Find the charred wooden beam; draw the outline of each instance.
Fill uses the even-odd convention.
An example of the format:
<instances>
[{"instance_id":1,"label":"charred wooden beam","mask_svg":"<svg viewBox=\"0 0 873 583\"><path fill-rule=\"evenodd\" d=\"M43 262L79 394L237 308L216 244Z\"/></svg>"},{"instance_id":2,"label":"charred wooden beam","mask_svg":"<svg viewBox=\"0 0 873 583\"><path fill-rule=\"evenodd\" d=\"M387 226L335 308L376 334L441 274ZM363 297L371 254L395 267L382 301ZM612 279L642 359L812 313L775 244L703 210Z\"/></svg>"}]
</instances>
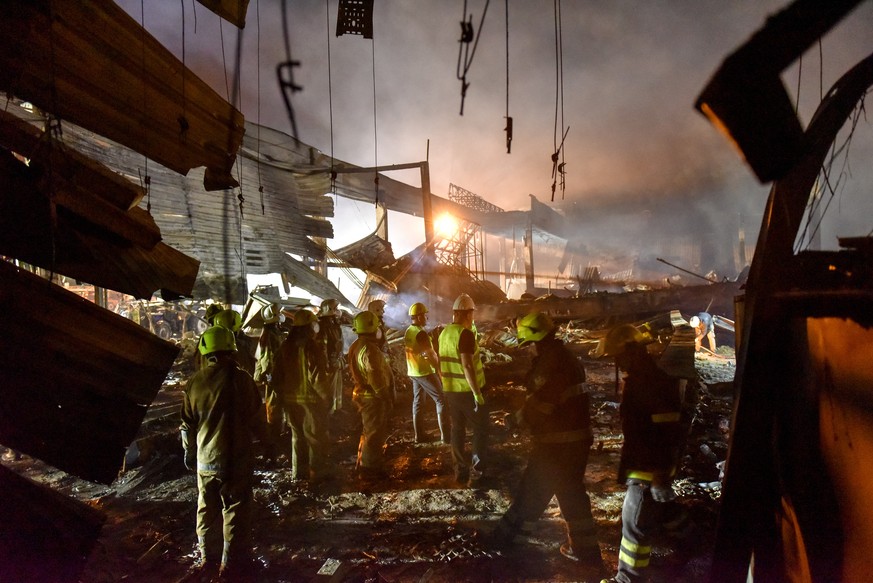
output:
<instances>
[{"instance_id":1,"label":"charred wooden beam","mask_svg":"<svg viewBox=\"0 0 873 583\"><path fill-rule=\"evenodd\" d=\"M249 0L198 0L199 3L229 22L240 28L244 28L245 24L246 14Z\"/></svg>"}]
</instances>

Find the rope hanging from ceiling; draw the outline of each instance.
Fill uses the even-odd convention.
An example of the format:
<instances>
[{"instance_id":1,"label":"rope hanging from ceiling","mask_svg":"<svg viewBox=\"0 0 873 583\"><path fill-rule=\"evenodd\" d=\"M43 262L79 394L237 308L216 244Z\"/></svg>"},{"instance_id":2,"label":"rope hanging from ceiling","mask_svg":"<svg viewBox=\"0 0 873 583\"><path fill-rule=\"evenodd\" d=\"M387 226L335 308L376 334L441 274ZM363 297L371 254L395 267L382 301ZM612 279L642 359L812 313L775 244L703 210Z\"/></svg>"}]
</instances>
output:
<instances>
[{"instance_id":1,"label":"rope hanging from ceiling","mask_svg":"<svg viewBox=\"0 0 873 583\"><path fill-rule=\"evenodd\" d=\"M509 102L510 84L509 77L510 73L509 60L509 7L508 0L505 0L506 50L506 115L505 113L506 124L504 130L506 134L506 144L507 154L511 153L511 144L513 136L513 119L509 114Z\"/></svg>"},{"instance_id":2,"label":"rope hanging from ceiling","mask_svg":"<svg viewBox=\"0 0 873 583\"><path fill-rule=\"evenodd\" d=\"M300 62L292 59L287 9L288 0L282 0L281 8L282 14L283 37L285 46L285 60L277 65L276 73L280 90L289 119L295 144L299 146L299 136L293 107L291 99L294 93L302 91L303 87L295 83L294 78L294 67L300 67Z\"/></svg>"}]
</instances>

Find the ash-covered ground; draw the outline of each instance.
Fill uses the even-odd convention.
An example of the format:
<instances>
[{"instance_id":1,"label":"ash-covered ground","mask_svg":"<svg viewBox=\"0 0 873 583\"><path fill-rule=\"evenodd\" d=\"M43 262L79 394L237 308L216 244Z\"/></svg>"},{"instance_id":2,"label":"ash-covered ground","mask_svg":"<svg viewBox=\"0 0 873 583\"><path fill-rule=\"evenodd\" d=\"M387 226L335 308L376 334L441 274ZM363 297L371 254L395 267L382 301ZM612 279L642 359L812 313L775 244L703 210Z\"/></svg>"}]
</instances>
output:
<instances>
[{"instance_id":1,"label":"ash-covered ground","mask_svg":"<svg viewBox=\"0 0 873 583\"><path fill-rule=\"evenodd\" d=\"M391 477L380 482L361 482L354 473L358 422L350 403L334 425L335 444L331 456L337 470L337 480L314 488L305 481L291 481L289 461L268 467L262 462L256 470L254 548L260 570L255 580L266 582L330 581L340 582L599 581L599 575L564 558L558 550L566 535L554 498L528 541L499 552L487 547L486 536L510 503L512 491L524 467L529 444L527 436L508 429L503 419L525 398L521 382L533 355L526 349L493 349L485 371L492 386L487 395L492 425L490 452L493 461L487 479L475 490L454 482L449 447L439 444L433 405L428 399L426 421L433 444L413 444L411 421L411 392L407 378L401 376L387 452ZM181 363L169 376L150 411L137 442L138 461L125 468L110 487L82 481L27 458L3 463L23 474L102 510L108 517L80 580L84 583L175 581L184 576L195 559L194 519L197 491L195 475L184 469L178 437L178 405L188 373ZM720 493L718 462L725 460L732 402L733 351L722 347L717 356L698 355L696 361L703 385L680 474L674 487L694 521L694 529L684 540L656 543L652 569L653 580L676 583L706 580ZM587 470L587 481L605 560L611 572L616 566L624 486L615 482L621 442L614 364L583 357L591 396L595 441ZM586 346L576 345L579 355L588 352Z\"/></svg>"}]
</instances>

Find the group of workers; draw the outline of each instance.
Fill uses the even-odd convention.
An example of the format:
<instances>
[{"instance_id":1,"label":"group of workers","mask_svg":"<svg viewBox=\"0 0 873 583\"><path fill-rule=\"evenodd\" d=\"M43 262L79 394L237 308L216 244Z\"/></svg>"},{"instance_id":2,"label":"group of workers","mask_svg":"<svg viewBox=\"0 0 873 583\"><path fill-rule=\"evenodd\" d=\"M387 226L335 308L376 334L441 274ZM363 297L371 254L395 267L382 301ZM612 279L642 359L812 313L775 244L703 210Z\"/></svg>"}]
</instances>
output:
<instances>
[{"instance_id":1,"label":"group of workers","mask_svg":"<svg viewBox=\"0 0 873 583\"><path fill-rule=\"evenodd\" d=\"M295 311L286 337L278 326L282 317L278 304L262 309L263 326L251 375L246 370L236 348L240 322L225 310L218 312L198 343L203 363L185 388L181 432L186 467L196 471L199 490L196 529L201 557L191 581L217 574L230 578L250 565L253 462L253 437L268 445L268 457L275 457L274 445L284 426L291 427L291 477L318 482L332 478L333 467L328 463L330 413L342 407L342 365L344 360L353 383L352 401L360 415L361 431L356 468L364 481L386 477L385 453L396 386L387 353L381 300L354 316L353 329L358 336L344 355L337 300L323 301L317 314L305 308ZM604 569L584 475L593 438L585 368L556 335L557 327L547 314L534 312L516 320L519 345L534 344L536 355L524 382L527 393L524 405L515 415L515 422L529 430L532 444L527 465L513 494L513 501L487 540L502 549L529 531L555 495L567 527L567 542L559 549L564 556L603 573ZM608 580L629 583L643 580L650 560L652 536L667 529L681 529L684 515L676 504L672 487L689 423L683 380L665 373L647 349L650 338L629 324L612 329L598 347L598 355L615 357L616 365L625 372L621 411L624 439L618 478L628 486L622 511L622 534L617 575ZM485 376L474 320L475 303L463 293L454 302L452 319L434 340L426 329L428 308L419 302L409 307L410 324L404 336L407 373L413 385L412 421L415 442L425 441L421 412L428 397L435 402L440 442L450 443L455 480L475 487L488 471L488 417ZM223 552L209 547L207 534L220 513L223 519ZM469 453L465 446L468 425L472 435Z\"/></svg>"}]
</instances>

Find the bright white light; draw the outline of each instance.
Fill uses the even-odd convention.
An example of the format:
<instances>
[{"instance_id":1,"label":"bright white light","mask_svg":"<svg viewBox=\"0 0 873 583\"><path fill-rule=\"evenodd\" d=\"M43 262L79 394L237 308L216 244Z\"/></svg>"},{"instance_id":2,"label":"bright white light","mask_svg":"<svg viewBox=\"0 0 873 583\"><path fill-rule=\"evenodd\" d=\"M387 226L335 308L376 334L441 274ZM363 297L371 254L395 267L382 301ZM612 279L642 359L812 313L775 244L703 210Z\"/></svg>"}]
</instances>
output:
<instances>
[{"instance_id":1,"label":"bright white light","mask_svg":"<svg viewBox=\"0 0 873 583\"><path fill-rule=\"evenodd\" d=\"M434 223L434 228L437 235L443 238L448 239L452 238L457 234L459 227L457 220L452 215L445 213L437 218Z\"/></svg>"}]
</instances>

